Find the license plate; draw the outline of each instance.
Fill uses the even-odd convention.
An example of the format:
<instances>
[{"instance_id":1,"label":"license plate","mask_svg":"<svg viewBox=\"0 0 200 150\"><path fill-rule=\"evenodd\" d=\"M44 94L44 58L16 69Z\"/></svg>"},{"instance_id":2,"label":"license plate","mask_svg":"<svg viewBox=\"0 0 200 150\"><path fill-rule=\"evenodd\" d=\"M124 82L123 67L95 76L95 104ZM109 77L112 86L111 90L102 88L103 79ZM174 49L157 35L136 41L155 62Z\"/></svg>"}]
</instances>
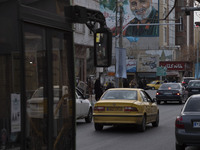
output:
<instances>
[{"instance_id":1,"label":"license plate","mask_svg":"<svg viewBox=\"0 0 200 150\"><path fill-rule=\"evenodd\" d=\"M192 90L190 91L196 92L200 91L198 90Z\"/></svg>"},{"instance_id":2,"label":"license plate","mask_svg":"<svg viewBox=\"0 0 200 150\"><path fill-rule=\"evenodd\" d=\"M193 127L196 128L200 128L200 121L194 121L193 123Z\"/></svg>"},{"instance_id":3,"label":"license plate","mask_svg":"<svg viewBox=\"0 0 200 150\"><path fill-rule=\"evenodd\" d=\"M170 95L172 93L168 92L165 92L165 94Z\"/></svg>"},{"instance_id":4,"label":"license plate","mask_svg":"<svg viewBox=\"0 0 200 150\"><path fill-rule=\"evenodd\" d=\"M122 107L107 107L107 111L122 111Z\"/></svg>"}]
</instances>

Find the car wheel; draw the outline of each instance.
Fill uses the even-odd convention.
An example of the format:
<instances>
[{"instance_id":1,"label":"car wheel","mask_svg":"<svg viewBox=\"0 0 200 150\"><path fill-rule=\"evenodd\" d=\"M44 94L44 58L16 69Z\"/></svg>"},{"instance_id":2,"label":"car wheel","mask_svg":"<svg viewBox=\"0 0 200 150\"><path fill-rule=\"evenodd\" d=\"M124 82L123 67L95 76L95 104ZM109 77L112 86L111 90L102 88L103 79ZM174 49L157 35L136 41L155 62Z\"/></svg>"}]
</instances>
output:
<instances>
[{"instance_id":1,"label":"car wheel","mask_svg":"<svg viewBox=\"0 0 200 150\"><path fill-rule=\"evenodd\" d=\"M103 125L98 123L96 123L94 124L95 128L96 131L101 131L103 129Z\"/></svg>"},{"instance_id":2,"label":"car wheel","mask_svg":"<svg viewBox=\"0 0 200 150\"><path fill-rule=\"evenodd\" d=\"M176 143L176 150L185 150L185 146L184 145L180 145Z\"/></svg>"},{"instance_id":3,"label":"car wheel","mask_svg":"<svg viewBox=\"0 0 200 150\"><path fill-rule=\"evenodd\" d=\"M92 117L93 113L91 108L90 107L87 117L85 119L86 124L87 123L91 123L92 121Z\"/></svg>"},{"instance_id":4,"label":"car wheel","mask_svg":"<svg viewBox=\"0 0 200 150\"><path fill-rule=\"evenodd\" d=\"M140 132L144 132L146 129L146 116L144 115L141 125L138 126L138 128Z\"/></svg>"},{"instance_id":5,"label":"car wheel","mask_svg":"<svg viewBox=\"0 0 200 150\"><path fill-rule=\"evenodd\" d=\"M156 121L152 123L153 128L154 127L158 127L159 123L159 112L156 117Z\"/></svg>"}]
</instances>

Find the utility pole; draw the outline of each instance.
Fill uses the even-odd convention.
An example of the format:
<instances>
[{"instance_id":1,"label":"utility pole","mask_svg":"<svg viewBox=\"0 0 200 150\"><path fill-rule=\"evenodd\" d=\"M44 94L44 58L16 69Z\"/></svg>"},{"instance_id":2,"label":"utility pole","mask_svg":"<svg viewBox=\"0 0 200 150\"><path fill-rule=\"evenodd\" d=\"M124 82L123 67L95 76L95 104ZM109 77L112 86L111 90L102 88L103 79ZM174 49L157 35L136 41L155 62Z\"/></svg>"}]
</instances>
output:
<instances>
[{"instance_id":1,"label":"utility pole","mask_svg":"<svg viewBox=\"0 0 200 150\"><path fill-rule=\"evenodd\" d=\"M199 41L198 39L197 48L197 79L199 79ZM199 38L199 35L198 36Z\"/></svg>"},{"instance_id":2,"label":"utility pole","mask_svg":"<svg viewBox=\"0 0 200 150\"><path fill-rule=\"evenodd\" d=\"M121 0L120 5L120 25L119 40L119 48L123 48L123 5L122 0ZM119 87L122 88L123 86L123 81L121 75L119 78Z\"/></svg>"}]
</instances>

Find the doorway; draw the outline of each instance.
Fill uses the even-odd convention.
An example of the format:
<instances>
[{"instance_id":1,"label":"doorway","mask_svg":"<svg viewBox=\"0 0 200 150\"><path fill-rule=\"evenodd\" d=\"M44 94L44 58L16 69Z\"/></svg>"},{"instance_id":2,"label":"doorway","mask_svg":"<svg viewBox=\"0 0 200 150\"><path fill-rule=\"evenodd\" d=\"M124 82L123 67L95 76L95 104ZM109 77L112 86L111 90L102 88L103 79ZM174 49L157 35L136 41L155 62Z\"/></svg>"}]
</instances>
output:
<instances>
[{"instance_id":1,"label":"doorway","mask_svg":"<svg viewBox=\"0 0 200 150\"><path fill-rule=\"evenodd\" d=\"M70 149L74 141L72 137L74 134L74 110L72 109L74 104L73 99L73 89L74 83L71 76L71 70L70 70L73 66L73 61L71 61L68 51L72 49L72 42L70 33L64 31L46 27L27 23L24 23L23 28L24 58L25 56L24 64L25 68L26 114L26 142L28 149L33 150L43 150L52 149L56 150L63 149Z\"/></svg>"}]
</instances>

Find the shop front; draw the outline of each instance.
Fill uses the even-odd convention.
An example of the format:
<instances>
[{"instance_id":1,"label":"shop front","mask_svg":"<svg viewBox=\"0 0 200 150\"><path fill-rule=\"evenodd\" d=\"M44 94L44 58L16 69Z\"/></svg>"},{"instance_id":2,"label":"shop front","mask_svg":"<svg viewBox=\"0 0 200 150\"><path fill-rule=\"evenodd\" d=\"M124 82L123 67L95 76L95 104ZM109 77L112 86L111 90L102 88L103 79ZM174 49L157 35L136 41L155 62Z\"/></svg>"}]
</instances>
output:
<instances>
[{"instance_id":1,"label":"shop front","mask_svg":"<svg viewBox=\"0 0 200 150\"><path fill-rule=\"evenodd\" d=\"M0 108L0 149L14 149L45 150L75 149L75 109L75 101L74 103L75 95L74 65L73 42L73 32L63 16L58 15L55 13L42 10L30 6L31 2L20 2L16 0L10 0L8 1L0 2L1 21L0 28L0 67L1 71L0 78ZM32 2L33 6L43 7L46 2L48 9L56 5L53 0L41 2L41 6L39 1Z\"/></svg>"},{"instance_id":2,"label":"shop front","mask_svg":"<svg viewBox=\"0 0 200 150\"><path fill-rule=\"evenodd\" d=\"M171 82L180 82L184 76L188 77L192 76L193 67L192 62L184 61L160 61L159 64L160 67L165 67L167 69L166 74L166 79Z\"/></svg>"}]
</instances>

